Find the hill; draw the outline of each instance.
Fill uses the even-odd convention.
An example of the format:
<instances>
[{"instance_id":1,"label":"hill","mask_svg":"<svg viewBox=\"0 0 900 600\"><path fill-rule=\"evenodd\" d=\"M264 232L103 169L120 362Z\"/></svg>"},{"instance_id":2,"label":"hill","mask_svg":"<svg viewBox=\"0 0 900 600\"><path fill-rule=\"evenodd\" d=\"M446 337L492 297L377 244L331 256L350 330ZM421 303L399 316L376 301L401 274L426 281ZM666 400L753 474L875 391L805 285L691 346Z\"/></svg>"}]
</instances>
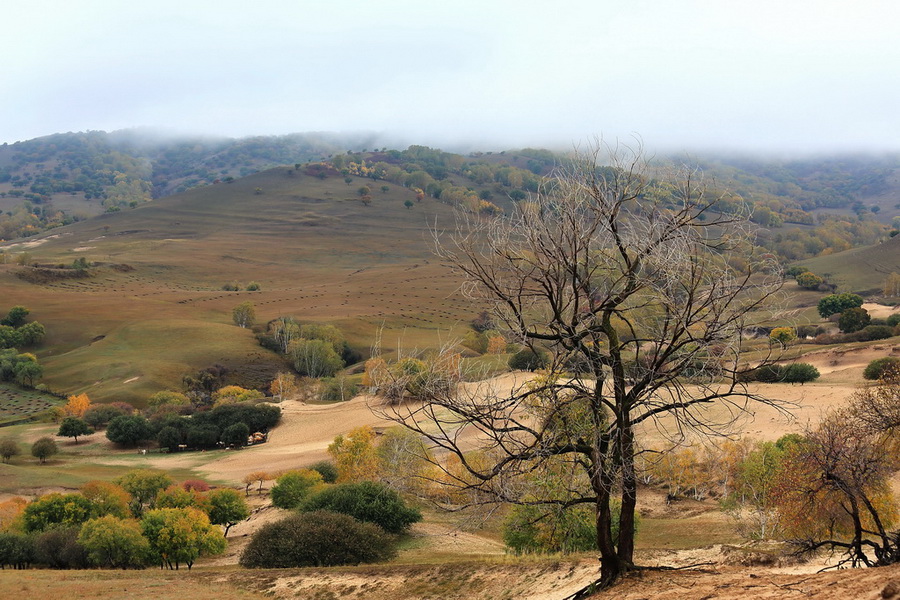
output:
<instances>
[{"instance_id":1,"label":"hill","mask_svg":"<svg viewBox=\"0 0 900 600\"><path fill-rule=\"evenodd\" d=\"M821 274L843 291L855 291L880 295L885 278L892 273L900 273L900 236L895 236L880 243L835 254L818 257L803 261L803 265L815 273Z\"/></svg>"},{"instance_id":2,"label":"hill","mask_svg":"<svg viewBox=\"0 0 900 600\"><path fill-rule=\"evenodd\" d=\"M257 384L283 366L281 358L259 347L250 332L231 324L231 308L248 299L255 304L259 322L290 314L304 321L335 321L357 348L366 352L377 330L383 328L386 345L411 347L431 345L457 323L468 321L479 312L456 294L457 284L431 255L430 225L451 223L452 208L429 197L417 201L414 190L390 184L374 194L368 206L359 200L356 189L366 180L333 176L320 179L280 167L228 183L199 188L126 211L110 213L5 247L8 253L25 254L44 268L30 268L12 264L0 265L0 276L7 303L27 305L49 332L40 357L46 368L45 382L53 389L67 393L87 391L97 400L141 401L156 389L179 386L183 374L218 363L231 368L247 384ZM72 264L78 257L99 265L72 279L73 270L47 267ZM223 285L236 281L242 290L251 280L260 283L261 291L222 291Z\"/></svg>"}]
</instances>

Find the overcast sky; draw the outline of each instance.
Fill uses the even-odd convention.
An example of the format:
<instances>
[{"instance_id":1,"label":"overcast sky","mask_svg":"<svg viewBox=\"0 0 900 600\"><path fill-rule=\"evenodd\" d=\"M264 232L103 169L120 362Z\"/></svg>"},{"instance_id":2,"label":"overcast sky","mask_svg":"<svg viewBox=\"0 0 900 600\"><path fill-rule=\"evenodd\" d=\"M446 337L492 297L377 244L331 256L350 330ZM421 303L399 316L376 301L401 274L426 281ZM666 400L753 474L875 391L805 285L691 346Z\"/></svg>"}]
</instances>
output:
<instances>
[{"instance_id":1,"label":"overcast sky","mask_svg":"<svg viewBox=\"0 0 900 600\"><path fill-rule=\"evenodd\" d=\"M421 0L333 1L323 0L121 0L3 0L0 4L3 26L0 66L0 141L12 142L58 132L143 127L235 136L313 131L376 132L397 143L493 149L540 145L566 147L598 135L610 140L638 134L651 149L695 150L724 148L773 151L900 150L900 4L895 0L597 0L591 1Z\"/></svg>"}]
</instances>

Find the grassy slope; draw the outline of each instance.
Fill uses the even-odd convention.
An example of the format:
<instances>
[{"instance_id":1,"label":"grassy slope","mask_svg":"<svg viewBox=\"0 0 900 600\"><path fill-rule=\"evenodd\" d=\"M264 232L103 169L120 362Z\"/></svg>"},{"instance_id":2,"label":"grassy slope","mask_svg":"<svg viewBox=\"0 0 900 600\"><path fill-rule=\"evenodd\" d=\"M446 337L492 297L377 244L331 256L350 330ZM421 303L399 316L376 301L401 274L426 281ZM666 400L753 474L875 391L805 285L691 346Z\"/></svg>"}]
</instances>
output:
<instances>
[{"instance_id":1,"label":"grassy slope","mask_svg":"<svg viewBox=\"0 0 900 600\"><path fill-rule=\"evenodd\" d=\"M385 346L411 348L435 345L440 334L478 313L456 294L457 284L432 256L427 225L451 223L451 209L429 198L407 210L402 202L415 196L410 190L392 185L389 193L376 192L370 207L364 207L354 195L363 178L348 185L336 177L323 181L307 176L289 176L286 168L261 173L229 184L210 186L58 230L43 238L7 248L11 252L28 250L39 263L68 264L81 255L91 260L130 265L135 270L123 272L101 267L90 279L27 283L16 277L17 265L0 265L0 283L6 292L4 304L25 304L49 331L41 356L50 388L68 393L87 391L96 401L123 400L138 402L157 389L180 386L181 375L217 362L263 377L282 366L280 358L259 348L250 334L231 325L231 308L247 299L255 303L258 323L286 314L302 320L336 322L360 350L367 350L378 328L384 327ZM261 292L222 292L223 283L259 281Z\"/></svg>"},{"instance_id":2,"label":"grassy slope","mask_svg":"<svg viewBox=\"0 0 900 600\"><path fill-rule=\"evenodd\" d=\"M816 273L826 275L829 281L838 285L841 291L861 291L872 290L878 293L886 276L893 272L900 272L900 236L896 236L873 246L855 249L832 255L819 257L802 261L803 265Z\"/></svg>"}]
</instances>

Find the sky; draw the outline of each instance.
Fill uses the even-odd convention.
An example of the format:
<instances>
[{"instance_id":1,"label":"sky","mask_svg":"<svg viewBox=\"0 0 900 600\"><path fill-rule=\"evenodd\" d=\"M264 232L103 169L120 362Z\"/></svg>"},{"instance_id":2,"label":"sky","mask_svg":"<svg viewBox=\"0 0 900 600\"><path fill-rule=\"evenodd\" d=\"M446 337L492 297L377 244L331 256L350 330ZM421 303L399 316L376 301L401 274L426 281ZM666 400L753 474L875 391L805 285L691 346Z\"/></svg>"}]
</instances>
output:
<instances>
[{"instance_id":1,"label":"sky","mask_svg":"<svg viewBox=\"0 0 900 600\"><path fill-rule=\"evenodd\" d=\"M0 142L13 142L60 132L144 127L234 137L314 131L374 133L393 148L413 143L446 148L506 149L527 146L570 148L601 136L606 141L641 139L646 148L671 151L736 150L771 152L900 151L900 5L894 0L611 0L538 2L530 0L393 0L332 2L325 0L140 0L2 0L3 54L0 66Z\"/></svg>"}]
</instances>

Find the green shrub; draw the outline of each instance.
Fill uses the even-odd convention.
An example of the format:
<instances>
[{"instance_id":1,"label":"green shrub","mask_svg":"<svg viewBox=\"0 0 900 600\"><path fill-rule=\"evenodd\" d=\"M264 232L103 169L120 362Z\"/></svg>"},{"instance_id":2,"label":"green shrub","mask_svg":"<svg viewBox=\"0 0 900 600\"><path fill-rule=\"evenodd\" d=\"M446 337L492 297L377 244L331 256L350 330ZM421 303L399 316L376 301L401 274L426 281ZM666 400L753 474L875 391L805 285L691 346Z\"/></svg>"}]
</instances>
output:
<instances>
[{"instance_id":1,"label":"green shrub","mask_svg":"<svg viewBox=\"0 0 900 600\"><path fill-rule=\"evenodd\" d=\"M818 370L813 365L806 363L792 363L783 368L781 380L786 383L798 383L802 384L819 378L820 374Z\"/></svg>"},{"instance_id":2,"label":"green shrub","mask_svg":"<svg viewBox=\"0 0 900 600\"><path fill-rule=\"evenodd\" d=\"M271 491L272 504L278 508L291 509L298 507L316 487L323 483L322 477L318 472L308 469L303 469L287 472L276 479L276 482Z\"/></svg>"},{"instance_id":3,"label":"green shrub","mask_svg":"<svg viewBox=\"0 0 900 600\"><path fill-rule=\"evenodd\" d=\"M896 313L887 317L886 324L891 327L897 327L900 323L900 313Z\"/></svg>"},{"instance_id":4,"label":"green shrub","mask_svg":"<svg viewBox=\"0 0 900 600\"><path fill-rule=\"evenodd\" d=\"M776 364L767 364L749 371L743 374L742 380L747 381L754 381L766 383L774 383L782 381L783 371L783 367Z\"/></svg>"},{"instance_id":5,"label":"green shrub","mask_svg":"<svg viewBox=\"0 0 900 600\"><path fill-rule=\"evenodd\" d=\"M322 477L324 483L333 483L337 480L339 473L335 464L330 461L324 460L316 463L310 466L309 469L318 472Z\"/></svg>"},{"instance_id":6,"label":"green shrub","mask_svg":"<svg viewBox=\"0 0 900 600\"><path fill-rule=\"evenodd\" d=\"M517 370L534 371L546 367L549 363L549 356L545 353L540 351L536 351L529 348L525 348L511 356L508 362L508 366L512 369Z\"/></svg>"},{"instance_id":7,"label":"green shrub","mask_svg":"<svg viewBox=\"0 0 900 600\"><path fill-rule=\"evenodd\" d=\"M393 537L373 524L360 522L349 516L325 511L318 511L290 516L280 521L264 525L252 537L240 557L241 566L249 568L283 568L309 566L330 566L376 562L392 559L396 554Z\"/></svg>"},{"instance_id":8,"label":"green shrub","mask_svg":"<svg viewBox=\"0 0 900 600\"><path fill-rule=\"evenodd\" d=\"M892 357L884 357L870 362L865 369L863 373L864 380L879 380L888 375L900 375L900 359Z\"/></svg>"},{"instance_id":9,"label":"green shrub","mask_svg":"<svg viewBox=\"0 0 900 600\"><path fill-rule=\"evenodd\" d=\"M399 534L407 530L413 523L421 521L422 515L417 509L407 506L398 493L379 482L364 481L356 483L347 483L331 486L308 498L300 507L303 512L323 510L349 515L360 521L372 523L391 533Z\"/></svg>"},{"instance_id":10,"label":"green shrub","mask_svg":"<svg viewBox=\"0 0 900 600\"><path fill-rule=\"evenodd\" d=\"M855 341L872 341L882 339L886 339L894 335L894 329L886 325L868 325L860 330L852 333L846 334L846 342Z\"/></svg>"},{"instance_id":11,"label":"green shrub","mask_svg":"<svg viewBox=\"0 0 900 600\"><path fill-rule=\"evenodd\" d=\"M578 506L565 508L528 505L514 507L507 516L503 526L503 539L507 547L515 554L538 553L564 553L592 551L597 549L596 525L594 512L590 506ZM617 538L620 509L619 503L614 503L612 507L613 538ZM635 517L636 527L640 524L636 513Z\"/></svg>"}]
</instances>

